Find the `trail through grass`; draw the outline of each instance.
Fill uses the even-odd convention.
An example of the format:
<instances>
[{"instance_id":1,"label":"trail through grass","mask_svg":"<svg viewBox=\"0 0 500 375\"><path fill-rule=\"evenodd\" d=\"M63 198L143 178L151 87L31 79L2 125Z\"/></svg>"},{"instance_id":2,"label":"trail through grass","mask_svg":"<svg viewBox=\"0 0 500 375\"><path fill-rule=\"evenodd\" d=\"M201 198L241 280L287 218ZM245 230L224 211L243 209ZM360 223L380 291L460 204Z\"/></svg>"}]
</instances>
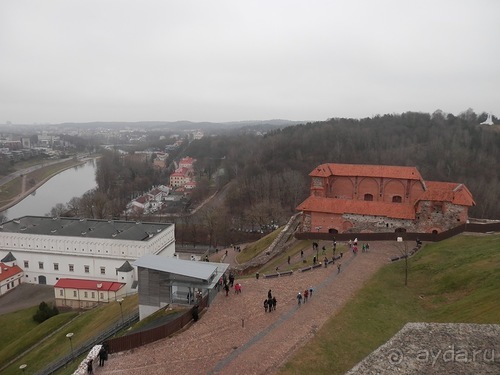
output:
<instances>
[{"instance_id":1,"label":"trail through grass","mask_svg":"<svg viewBox=\"0 0 500 375\"><path fill-rule=\"evenodd\" d=\"M427 245L410 260L409 284L406 288L402 282L404 275L404 267L399 263L390 264L382 268L339 313L332 317L322 328L316 337L299 350L289 362L280 370L279 374L343 374L400 330L408 322L431 322L500 323L500 254L500 235L479 236L459 235L449 240L434 244Z\"/></svg>"}]
</instances>

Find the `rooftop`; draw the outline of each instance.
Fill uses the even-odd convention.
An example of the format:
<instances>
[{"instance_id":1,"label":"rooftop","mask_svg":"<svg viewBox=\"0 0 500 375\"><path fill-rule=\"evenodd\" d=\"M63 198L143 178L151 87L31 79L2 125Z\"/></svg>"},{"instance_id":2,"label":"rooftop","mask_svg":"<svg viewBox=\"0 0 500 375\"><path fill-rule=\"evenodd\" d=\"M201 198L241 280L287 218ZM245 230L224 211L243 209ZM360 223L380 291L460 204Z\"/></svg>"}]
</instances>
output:
<instances>
[{"instance_id":1,"label":"rooftop","mask_svg":"<svg viewBox=\"0 0 500 375\"><path fill-rule=\"evenodd\" d=\"M0 263L0 281L6 280L13 276L14 276L23 272L23 271L19 266L15 265L11 267L1 262Z\"/></svg>"},{"instance_id":2,"label":"rooftop","mask_svg":"<svg viewBox=\"0 0 500 375\"><path fill-rule=\"evenodd\" d=\"M42 235L79 237L139 241L147 241L174 224L169 223L145 223L129 221L68 218L55 218L39 216L25 216L23 217L11 220L0 225L0 233L18 233Z\"/></svg>"},{"instance_id":3,"label":"rooftop","mask_svg":"<svg viewBox=\"0 0 500 375\"><path fill-rule=\"evenodd\" d=\"M423 179L416 167L402 166L370 165L326 163L318 166L308 175L314 177L345 176L374 177L392 178L401 179L418 180L422 181Z\"/></svg>"},{"instance_id":4,"label":"rooftop","mask_svg":"<svg viewBox=\"0 0 500 375\"><path fill-rule=\"evenodd\" d=\"M213 275L217 273L218 269L223 269L222 273L226 270L229 265L228 264L199 261L183 260L175 258L158 255L144 255L133 263L134 266L150 269L173 274L181 275L205 281L211 281Z\"/></svg>"},{"instance_id":5,"label":"rooftop","mask_svg":"<svg viewBox=\"0 0 500 375\"><path fill-rule=\"evenodd\" d=\"M54 286L56 288L63 288L80 289L102 291L110 291L115 292L122 288L125 284L124 283L103 281L95 280L73 279L69 278L60 278Z\"/></svg>"}]
</instances>

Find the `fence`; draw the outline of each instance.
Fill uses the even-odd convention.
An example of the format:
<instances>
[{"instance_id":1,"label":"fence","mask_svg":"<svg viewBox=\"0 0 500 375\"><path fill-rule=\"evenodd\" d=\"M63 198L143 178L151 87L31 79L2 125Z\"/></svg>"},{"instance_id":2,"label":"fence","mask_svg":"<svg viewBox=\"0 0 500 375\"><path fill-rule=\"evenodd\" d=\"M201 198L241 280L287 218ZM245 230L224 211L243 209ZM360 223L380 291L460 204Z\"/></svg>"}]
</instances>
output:
<instances>
[{"instance_id":1,"label":"fence","mask_svg":"<svg viewBox=\"0 0 500 375\"><path fill-rule=\"evenodd\" d=\"M81 346L76 348L68 355L52 363L41 371L36 372L36 375L47 375L52 374L62 368L67 366L67 364L71 362L78 357L83 354L90 351L95 345L100 344L111 337L124 328L129 326L133 323L138 320L139 316L138 310L132 314L125 317L124 320L112 326L107 330L100 335L88 341Z\"/></svg>"},{"instance_id":2,"label":"fence","mask_svg":"<svg viewBox=\"0 0 500 375\"><path fill-rule=\"evenodd\" d=\"M108 353L114 353L128 350L148 344L170 336L184 327L193 320L193 307L186 312L175 319L161 326L146 330L111 339L105 342L108 348ZM207 295L200 301L199 308L200 312L208 306L209 295Z\"/></svg>"},{"instance_id":3,"label":"fence","mask_svg":"<svg viewBox=\"0 0 500 375\"><path fill-rule=\"evenodd\" d=\"M348 241L356 238L360 241L396 241L398 237L404 237L405 240L418 240L432 242L438 242L447 239L464 232L484 233L491 232L500 231L500 222L495 223L479 224L466 223L441 233L424 233L402 232L370 233L320 233L312 232L296 233L295 237L300 240L322 240L331 241L334 239L337 241Z\"/></svg>"}]
</instances>

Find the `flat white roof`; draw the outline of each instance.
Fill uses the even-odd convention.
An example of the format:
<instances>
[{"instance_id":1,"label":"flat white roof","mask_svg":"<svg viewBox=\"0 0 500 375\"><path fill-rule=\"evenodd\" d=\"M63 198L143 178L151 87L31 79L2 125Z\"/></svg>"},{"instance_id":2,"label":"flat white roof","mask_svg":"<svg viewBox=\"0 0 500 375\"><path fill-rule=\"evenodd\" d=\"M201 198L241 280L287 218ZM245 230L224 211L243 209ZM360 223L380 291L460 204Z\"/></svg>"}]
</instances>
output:
<instances>
[{"instance_id":1,"label":"flat white roof","mask_svg":"<svg viewBox=\"0 0 500 375\"><path fill-rule=\"evenodd\" d=\"M193 278L209 281L216 272L223 273L229 266L229 264L221 263L217 263L201 261L183 260L166 256L148 254L143 256L135 261L132 265L139 267L156 270L161 272L170 273L187 276Z\"/></svg>"}]
</instances>

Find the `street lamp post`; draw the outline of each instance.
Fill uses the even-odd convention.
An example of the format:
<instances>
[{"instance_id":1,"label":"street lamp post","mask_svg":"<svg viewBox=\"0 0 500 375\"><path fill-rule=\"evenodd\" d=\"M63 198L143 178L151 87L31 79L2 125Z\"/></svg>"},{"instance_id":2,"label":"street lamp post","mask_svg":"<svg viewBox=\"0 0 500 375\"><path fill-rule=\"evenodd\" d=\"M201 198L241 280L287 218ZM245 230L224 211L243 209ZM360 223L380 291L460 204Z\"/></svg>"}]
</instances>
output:
<instances>
[{"instance_id":1,"label":"street lamp post","mask_svg":"<svg viewBox=\"0 0 500 375\"><path fill-rule=\"evenodd\" d=\"M25 370L27 366L27 364L23 364L21 365L20 365L19 369L21 370L24 375L25 371Z\"/></svg>"},{"instance_id":2,"label":"street lamp post","mask_svg":"<svg viewBox=\"0 0 500 375\"><path fill-rule=\"evenodd\" d=\"M118 302L120 306L121 316L122 321L122 325L124 325L124 320L123 313L122 304L124 300L123 298L119 298L118 300L117 298L117 302Z\"/></svg>"},{"instance_id":3,"label":"street lamp post","mask_svg":"<svg viewBox=\"0 0 500 375\"><path fill-rule=\"evenodd\" d=\"M72 336L73 338L74 333L70 332L72 333L68 333L67 332L66 337L69 339L71 351L71 360L73 360L74 356L73 351L72 340Z\"/></svg>"},{"instance_id":4,"label":"street lamp post","mask_svg":"<svg viewBox=\"0 0 500 375\"><path fill-rule=\"evenodd\" d=\"M403 237L397 237L397 241L398 243L402 243L402 246L398 248L400 252L404 258L405 262L405 286L409 285L408 284L408 259L409 255L408 246Z\"/></svg>"}]
</instances>

